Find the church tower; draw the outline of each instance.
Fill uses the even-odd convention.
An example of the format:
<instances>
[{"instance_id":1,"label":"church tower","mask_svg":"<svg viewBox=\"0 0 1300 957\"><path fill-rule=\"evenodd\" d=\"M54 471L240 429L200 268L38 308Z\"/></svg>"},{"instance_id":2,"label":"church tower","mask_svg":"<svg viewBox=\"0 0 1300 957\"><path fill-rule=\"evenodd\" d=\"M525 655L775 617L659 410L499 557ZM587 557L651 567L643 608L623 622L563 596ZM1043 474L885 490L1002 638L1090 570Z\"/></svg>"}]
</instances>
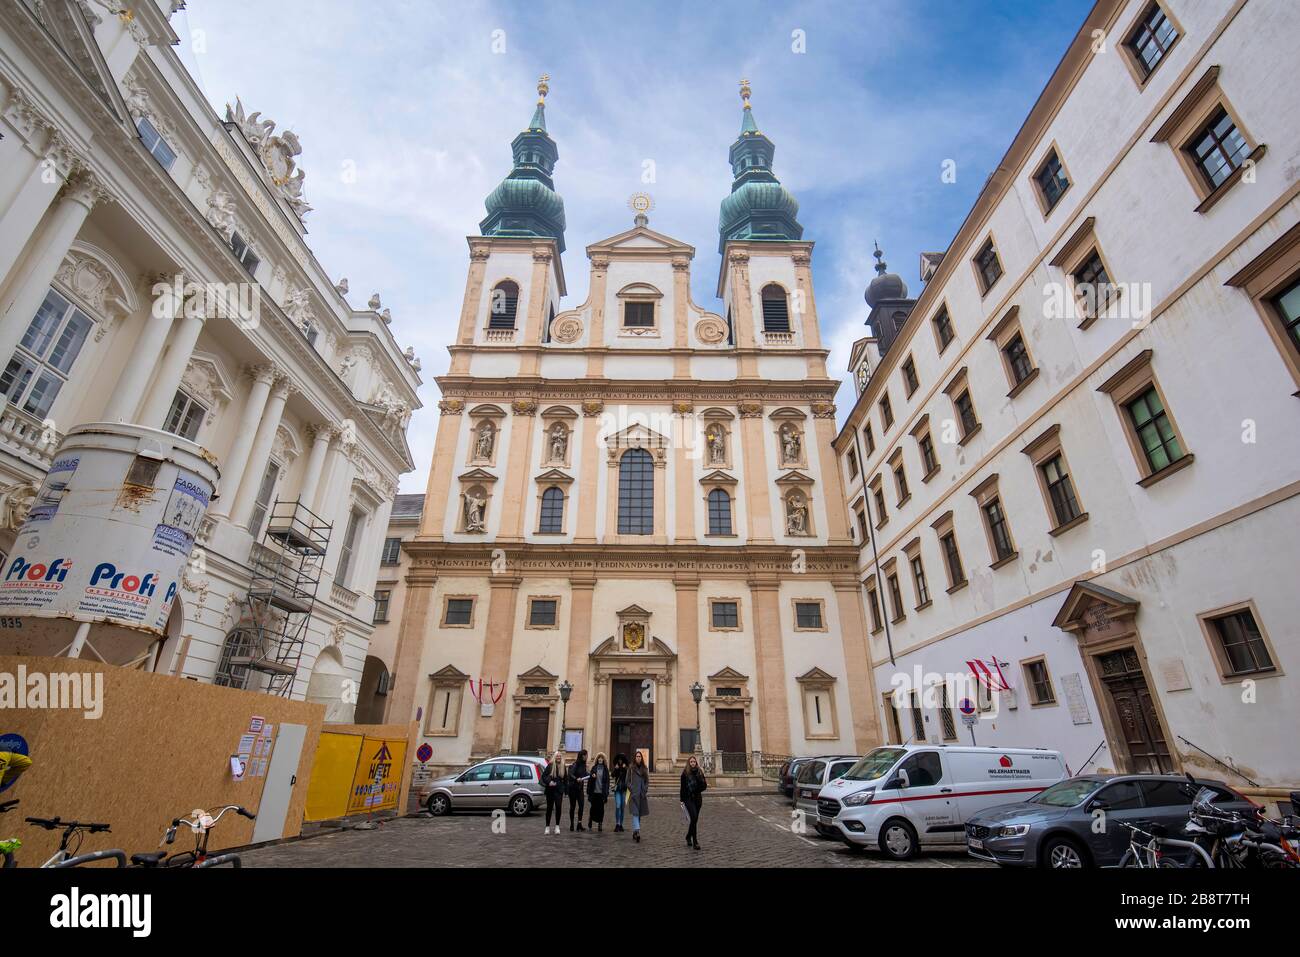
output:
<instances>
[{"instance_id":1,"label":"church tower","mask_svg":"<svg viewBox=\"0 0 1300 957\"><path fill-rule=\"evenodd\" d=\"M878 742L856 565L837 460L832 447L837 380L827 377L812 288L811 242L804 240L796 201L771 172L774 146L754 122L746 83L741 133L729 154L735 182L720 217L720 307L700 306L690 296L695 247L650 228L651 197L636 194L632 226L587 246L589 294L579 306L563 306L564 205L554 187L558 148L546 128L544 76L534 117L513 142L513 168L487 200L479 235L470 237L469 277L449 371L439 379L441 416L419 534L404 546L411 557L387 720L419 720L435 766L453 768L504 750L545 753L560 745L613 755L642 749L657 772L675 771L696 750L716 772L757 780L763 763L791 753L856 753Z\"/></svg>"}]
</instances>

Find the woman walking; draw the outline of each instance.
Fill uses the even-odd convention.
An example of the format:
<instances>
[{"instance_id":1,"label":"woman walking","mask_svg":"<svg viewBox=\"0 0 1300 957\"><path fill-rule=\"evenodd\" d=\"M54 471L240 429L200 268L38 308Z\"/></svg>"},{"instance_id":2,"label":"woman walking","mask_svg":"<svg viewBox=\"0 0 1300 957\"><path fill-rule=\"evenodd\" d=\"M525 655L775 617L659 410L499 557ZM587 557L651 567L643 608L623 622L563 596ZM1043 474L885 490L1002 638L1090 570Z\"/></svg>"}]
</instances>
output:
<instances>
[{"instance_id":1,"label":"woman walking","mask_svg":"<svg viewBox=\"0 0 1300 957\"><path fill-rule=\"evenodd\" d=\"M688 817L689 825L686 835L687 846L693 846L696 850L700 849L697 834L698 819L702 808L702 796L707 787L707 781L694 755L688 758L686 769L682 771L680 789L680 799Z\"/></svg>"},{"instance_id":2,"label":"woman walking","mask_svg":"<svg viewBox=\"0 0 1300 957\"><path fill-rule=\"evenodd\" d=\"M610 783L610 777L609 770L604 753L597 753L587 786L587 793L590 804L589 821L589 830L593 828L603 832L603 821L605 805L608 798Z\"/></svg>"},{"instance_id":3,"label":"woman walking","mask_svg":"<svg viewBox=\"0 0 1300 957\"><path fill-rule=\"evenodd\" d=\"M570 827L570 831L575 831L575 810L576 812L576 830L580 832L584 830L582 822L584 810L584 797L589 776L587 764L587 750L581 750L574 764L568 769L568 787Z\"/></svg>"},{"instance_id":4,"label":"woman walking","mask_svg":"<svg viewBox=\"0 0 1300 957\"><path fill-rule=\"evenodd\" d=\"M632 818L633 838L635 842L640 842L640 820L649 814L648 794L649 786L649 772L643 752L638 750L635 754L627 775L628 797L628 809Z\"/></svg>"},{"instance_id":5,"label":"woman walking","mask_svg":"<svg viewBox=\"0 0 1300 957\"><path fill-rule=\"evenodd\" d=\"M620 753L615 756L612 767L611 776L615 801L615 832L624 832L624 825L625 805L627 794L628 759L625 754Z\"/></svg>"},{"instance_id":6,"label":"woman walking","mask_svg":"<svg viewBox=\"0 0 1300 957\"><path fill-rule=\"evenodd\" d=\"M562 752L556 749L551 760L544 769L541 778L546 800L546 827L544 833L549 834L552 815L554 813L556 835L560 832L562 804L565 787L565 769Z\"/></svg>"}]
</instances>

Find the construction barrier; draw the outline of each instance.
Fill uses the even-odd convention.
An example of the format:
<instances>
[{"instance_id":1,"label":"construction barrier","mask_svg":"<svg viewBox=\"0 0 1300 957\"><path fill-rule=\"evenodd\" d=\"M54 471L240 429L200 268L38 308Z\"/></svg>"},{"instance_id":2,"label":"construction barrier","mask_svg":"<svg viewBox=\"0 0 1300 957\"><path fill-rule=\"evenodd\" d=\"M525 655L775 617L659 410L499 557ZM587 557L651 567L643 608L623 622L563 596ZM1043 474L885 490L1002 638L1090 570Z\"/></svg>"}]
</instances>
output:
<instances>
[{"instance_id":1,"label":"construction barrier","mask_svg":"<svg viewBox=\"0 0 1300 957\"><path fill-rule=\"evenodd\" d=\"M416 733L415 725L327 725L320 735L306 798L305 821L313 822L382 811L402 810L403 797L410 786L411 767L406 758L409 742Z\"/></svg>"}]
</instances>

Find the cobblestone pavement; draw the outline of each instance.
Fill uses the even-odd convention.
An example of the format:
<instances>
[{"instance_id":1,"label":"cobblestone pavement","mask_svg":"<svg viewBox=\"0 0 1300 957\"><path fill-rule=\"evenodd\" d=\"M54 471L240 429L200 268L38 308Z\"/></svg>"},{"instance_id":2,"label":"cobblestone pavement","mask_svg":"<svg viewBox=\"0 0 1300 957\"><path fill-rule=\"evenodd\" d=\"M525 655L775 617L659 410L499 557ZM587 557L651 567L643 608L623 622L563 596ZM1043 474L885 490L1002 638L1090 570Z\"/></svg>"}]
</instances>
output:
<instances>
[{"instance_id":1,"label":"cobblestone pavement","mask_svg":"<svg viewBox=\"0 0 1300 957\"><path fill-rule=\"evenodd\" d=\"M993 867L968 857L963 849L932 852L904 864L890 861L878 852L852 851L838 841L793 833L789 802L775 794L744 796L706 796L700 827L701 851L686 848L684 814L673 797L651 797L651 814L643 820L642 842L635 845L630 832L613 833L613 805L608 806L604 833L568 832L566 803L564 830L559 834L543 834L544 818L537 812L525 818L494 818L486 813L393 819L374 831L349 830L242 853L245 867L546 867L550 866L665 867L700 866L737 867Z\"/></svg>"}]
</instances>

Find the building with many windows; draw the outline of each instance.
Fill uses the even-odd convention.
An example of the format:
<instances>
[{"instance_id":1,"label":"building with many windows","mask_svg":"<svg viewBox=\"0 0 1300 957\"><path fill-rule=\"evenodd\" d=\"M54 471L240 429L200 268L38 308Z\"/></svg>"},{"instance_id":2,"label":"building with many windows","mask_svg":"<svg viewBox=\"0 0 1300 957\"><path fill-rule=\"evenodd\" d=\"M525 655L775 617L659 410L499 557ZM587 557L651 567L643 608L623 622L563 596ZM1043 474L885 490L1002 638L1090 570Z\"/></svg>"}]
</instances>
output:
<instances>
[{"instance_id":1,"label":"building with many windows","mask_svg":"<svg viewBox=\"0 0 1300 957\"><path fill-rule=\"evenodd\" d=\"M1293 87L1277 82L1291 60L1300 12L1294 5L1241 0L1102 0L1098 2L944 255L923 257L924 289L911 300L897 276L872 282L873 336L854 347L858 400L835 441L857 534L878 706L890 739L966 741L940 679L980 673L976 743L1060 748L1073 769L1190 771L1265 790L1300 783L1300 763L1288 737L1300 718L1294 677L1300 602L1292 571L1300 554L1300 333L1300 116ZM892 306L883 326L874 321L881 304Z\"/></svg>"},{"instance_id":2,"label":"building with many windows","mask_svg":"<svg viewBox=\"0 0 1300 957\"><path fill-rule=\"evenodd\" d=\"M202 526L163 640L137 665L180 676L320 700L331 720L352 717L344 682L359 682L372 626L373 587L398 476L413 467L404 435L420 381L412 352L399 349L377 295L366 309L353 309L306 244L306 204L297 136L238 103L218 117L177 57L170 19L181 3L156 0L125 6L67 0L20 1L0 12L0 361L0 478L4 503L0 550L9 552L65 431L84 422L124 422L170 432L198 443L221 470L216 497ZM284 522L310 529L311 588L296 580L293 601L252 586L282 561Z\"/></svg>"},{"instance_id":3,"label":"building with many windows","mask_svg":"<svg viewBox=\"0 0 1300 957\"><path fill-rule=\"evenodd\" d=\"M633 228L587 246L591 293L579 306L564 305L564 208L551 179L559 151L546 129L544 100L513 143L514 169L489 197L480 235L469 237L469 275L449 371L439 378L441 417L419 532L401 542L405 567L400 626L390 662L389 721L417 719L436 766L453 766L506 749L540 752L559 746L611 754L643 750L655 768L666 772L699 747L712 769L743 776L786 754L858 752L878 742L855 565L833 447L836 380L826 374L811 275L812 248L797 220L797 202L772 173L773 142L759 131L743 84L743 127L729 154L735 183L720 213L718 311L691 301L693 247L649 228L643 194Z\"/></svg>"}]
</instances>

